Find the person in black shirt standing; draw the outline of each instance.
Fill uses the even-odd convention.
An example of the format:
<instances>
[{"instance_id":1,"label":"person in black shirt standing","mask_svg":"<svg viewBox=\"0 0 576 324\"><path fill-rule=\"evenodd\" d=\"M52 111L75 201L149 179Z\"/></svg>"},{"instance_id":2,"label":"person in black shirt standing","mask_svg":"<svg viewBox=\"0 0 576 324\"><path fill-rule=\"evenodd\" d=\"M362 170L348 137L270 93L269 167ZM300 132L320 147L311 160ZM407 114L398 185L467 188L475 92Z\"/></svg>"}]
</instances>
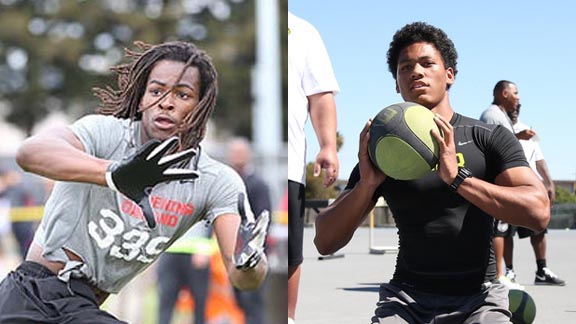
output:
<instances>
[{"instance_id":1,"label":"person in black shirt standing","mask_svg":"<svg viewBox=\"0 0 576 324\"><path fill-rule=\"evenodd\" d=\"M383 196L391 209L399 232L399 251L394 275L390 282L381 285L379 302L371 323L416 323L431 322L442 318L445 323L508 323L511 315L508 309L507 288L496 281L495 263L491 242L494 218L540 231L545 228L550 218L549 201L545 188L529 167L521 147L512 133L500 126L492 126L456 113L450 104L449 90L455 79L457 54L453 43L441 29L422 22L415 22L405 26L395 33L388 52L389 68L396 82L396 88L404 100L419 103L435 113L435 120L443 135L433 130L432 134L440 146L439 163L433 172L417 180L401 181L388 177L371 164L368 154L369 129L371 121L367 122L360 135L359 148L359 162L350 175L347 186L340 196L317 216L314 242L320 254L331 254L345 246L370 210L374 207L378 197Z\"/></svg>"}]
</instances>

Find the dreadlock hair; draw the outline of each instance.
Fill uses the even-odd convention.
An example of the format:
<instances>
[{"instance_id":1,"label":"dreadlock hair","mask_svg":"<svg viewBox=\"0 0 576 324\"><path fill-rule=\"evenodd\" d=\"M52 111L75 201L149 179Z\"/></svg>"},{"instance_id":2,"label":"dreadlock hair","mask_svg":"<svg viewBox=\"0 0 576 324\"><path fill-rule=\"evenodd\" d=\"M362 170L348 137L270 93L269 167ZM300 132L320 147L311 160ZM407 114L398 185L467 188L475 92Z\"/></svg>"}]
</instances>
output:
<instances>
[{"instance_id":1,"label":"dreadlock hair","mask_svg":"<svg viewBox=\"0 0 576 324\"><path fill-rule=\"evenodd\" d=\"M453 42L448 37L444 31L436 27L423 22L416 22L406 25L401 29L396 32L390 45L387 55L389 70L396 81L397 75L398 60L401 50L410 45L419 42L424 42L432 44L440 53L446 68L453 68L455 77L457 73L457 59L458 55ZM446 86L449 90L450 85Z\"/></svg>"},{"instance_id":2,"label":"dreadlock hair","mask_svg":"<svg viewBox=\"0 0 576 324\"><path fill-rule=\"evenodd\" d=\"M115 66L111 70L118 75L118 90L111 87L93 89L94 95L101 100L101 104L97 109L98 113L136 121L141 119L143 111L155 105L163 99L172 91L168 91L150 106L139 108L140 102L145 92L149 75L155 64L162 59L186 63L178 78L178 82L188 67L193 66L198 68L200 75L200 100L196 108L185 117L178 130L181 149L196 148L205 136L207 121L214 109L217 95L217 73L208 55L191 43L179 41L168 42L157 45L152 45L136 40L135 45L140 51L125 49L125 55L131 62Z\"/></svg>"}]
</instances>

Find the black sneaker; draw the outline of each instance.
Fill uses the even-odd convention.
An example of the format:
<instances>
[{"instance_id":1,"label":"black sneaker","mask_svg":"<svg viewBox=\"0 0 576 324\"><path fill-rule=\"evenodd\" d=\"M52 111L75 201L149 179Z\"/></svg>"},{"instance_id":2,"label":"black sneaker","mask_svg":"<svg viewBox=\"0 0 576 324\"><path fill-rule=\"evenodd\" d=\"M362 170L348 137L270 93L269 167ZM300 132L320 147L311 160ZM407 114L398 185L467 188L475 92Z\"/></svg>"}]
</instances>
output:
<instances>
[{"instance_id":1,"label":"black sneaker","mask_svg":"<svg viewBox=\"0 0 576 324\"><path fill-rule=\"evenodd\" d=\"M543 274L538 274L538 272L536 273L535 280L535 285L548 285L563 286L565 285L565 281L561 279L557 276L549 269L545 267L544 269L543 267Z\"/></svg>"}]
</instances>

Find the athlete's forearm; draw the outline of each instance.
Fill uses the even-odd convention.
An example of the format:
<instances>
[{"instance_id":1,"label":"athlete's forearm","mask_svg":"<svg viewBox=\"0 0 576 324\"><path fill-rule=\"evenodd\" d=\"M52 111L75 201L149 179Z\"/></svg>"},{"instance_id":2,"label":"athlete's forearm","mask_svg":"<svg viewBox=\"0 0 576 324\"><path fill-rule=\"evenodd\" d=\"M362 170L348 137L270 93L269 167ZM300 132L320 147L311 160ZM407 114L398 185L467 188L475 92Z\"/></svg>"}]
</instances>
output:
<instances>
[{"instance_id":1,"label":"athlete's forearm","mask_svg":"<svg viewBox=\"0 0 576 324\"><path fill-rule=\"evenodd\" d=\"M24 141L17 153L16 160L19 165L24 170L48 178L59 181L70 181L91 183L106 186L105 174L110 161L99 159L89 155L84 152L80 143L70 130L66 129L59 129L31 137Z\"/></svg>"},{"instance_id":2,"label":"athlete's forearm","mask_svg":"<svg viewBox=\"0 0 576 324\"><path fill-rule=\"evenodd\" d=\"M229 275L232 285L241 290L255 290L259 288L262 284L266 276L268 269L268 265L266 255L263 254L257 265L251 269L237 269L233 263L230 263Z\"/></svg>"},{"instance_id":3,"label":"athlete's forearm","mask_svg":"<svg viewBox=\"0 0 576 324\"><path fill-rule=\"evenodd\" d=\"M355 231L360 225L365 217L374 207L375 203L372 199L372 197L376 188L365 185L359 181L352 190L343 192L332 204L322 211L321 211L316 219L316 234L314 242L320 254L331 254L337 251L348 243L352 237Z\"/></svg>"},{"instance_id":4,"label":"athlete's forearm","mask_svg":"<svg viewBox=\"0 0 576 324\"><path fill-rule=\"evenodd\" d=\"M530 228L536 231L540 231L546 228L550 218L549 200L545 189L540 181L526 183L522 185L512 186L504 186L492 184L476 178L468 178L459 186L457 191L460 195L485 212L496 218L512 224Z\"/></svg>"}]
</instances>

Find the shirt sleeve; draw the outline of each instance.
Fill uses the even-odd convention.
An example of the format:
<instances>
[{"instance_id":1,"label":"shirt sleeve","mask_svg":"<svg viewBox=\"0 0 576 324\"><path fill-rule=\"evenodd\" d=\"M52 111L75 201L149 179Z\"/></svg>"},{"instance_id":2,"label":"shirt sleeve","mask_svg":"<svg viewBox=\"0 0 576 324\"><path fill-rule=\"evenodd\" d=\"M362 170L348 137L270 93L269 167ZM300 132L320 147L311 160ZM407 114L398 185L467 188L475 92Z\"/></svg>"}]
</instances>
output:
<instances>
[{"instance_id":1,"label":"shirt sleeve","mask_svg":"<svg viewBox=\"0 0 576 324\"><path fill-rule=\"evenodd\" d=\"M331 61L324 43L318 31L314 28L310 28L305 51L306 51L305 55L306 61L304 67L302 85L306 96L308 96L324 92L332 92L335 94L339 92L339 88L332 66Z\"/></svg>"},{"instance_id":2,"label":"shirt sleeve","mask_svg":"<svg viewBox=\"0 0 576 324\"><path fill-rule=\"evenodd\" d=\"M504 127L513 134L514 130L510 120L508 118L504 113L498 110L494 109L487 109L481 116L480 120L487 124L492 125L499 125Z\"/></svg>"},{"instance_id":3,"label":"shirt sleeve","mask_svg":"<svg viewBox=\"0 0 576 324\"><path fill-rule=\"evenodd\" d=\"M211 187L208 199L208 203L206 216L206 220L211 223L219 216L226 214L232 214L239 215L238 204L238 197L241 192L244 196L244 206L248 219L255 219L249 203L244 183L238 174L230 168L226 166L223 166L218 175L214 178L214 182Z\"/></svg>"},{"instance_id":4,"label":"shirt sleeve","mask_svg":"<svg viewBox=\"0 0 576 324\"><path fill-rule=\"evenodd\" d=\"M85 116L73 123L70 128L82 143L87 154L101 158L109 158L114 150L120 142L119 139L123 139L125 135L124 130L119 119L111 116L98 115L94 114Z\"/></svg>"},{"instance_id":5,"label":"shirt sleeve","mask_svg":"<svg viewBox=\"0 0 576 324\"><path fill-rule=\"evenodd\" d=\"M520 143L513 133L509 132L504 126L497 126L492 132L489 141L486 161L487 160L490 168L494 171L494 175L497 175L509 168L521 166L529 167L524 151Z\"/></svg>"}]
</instances>

